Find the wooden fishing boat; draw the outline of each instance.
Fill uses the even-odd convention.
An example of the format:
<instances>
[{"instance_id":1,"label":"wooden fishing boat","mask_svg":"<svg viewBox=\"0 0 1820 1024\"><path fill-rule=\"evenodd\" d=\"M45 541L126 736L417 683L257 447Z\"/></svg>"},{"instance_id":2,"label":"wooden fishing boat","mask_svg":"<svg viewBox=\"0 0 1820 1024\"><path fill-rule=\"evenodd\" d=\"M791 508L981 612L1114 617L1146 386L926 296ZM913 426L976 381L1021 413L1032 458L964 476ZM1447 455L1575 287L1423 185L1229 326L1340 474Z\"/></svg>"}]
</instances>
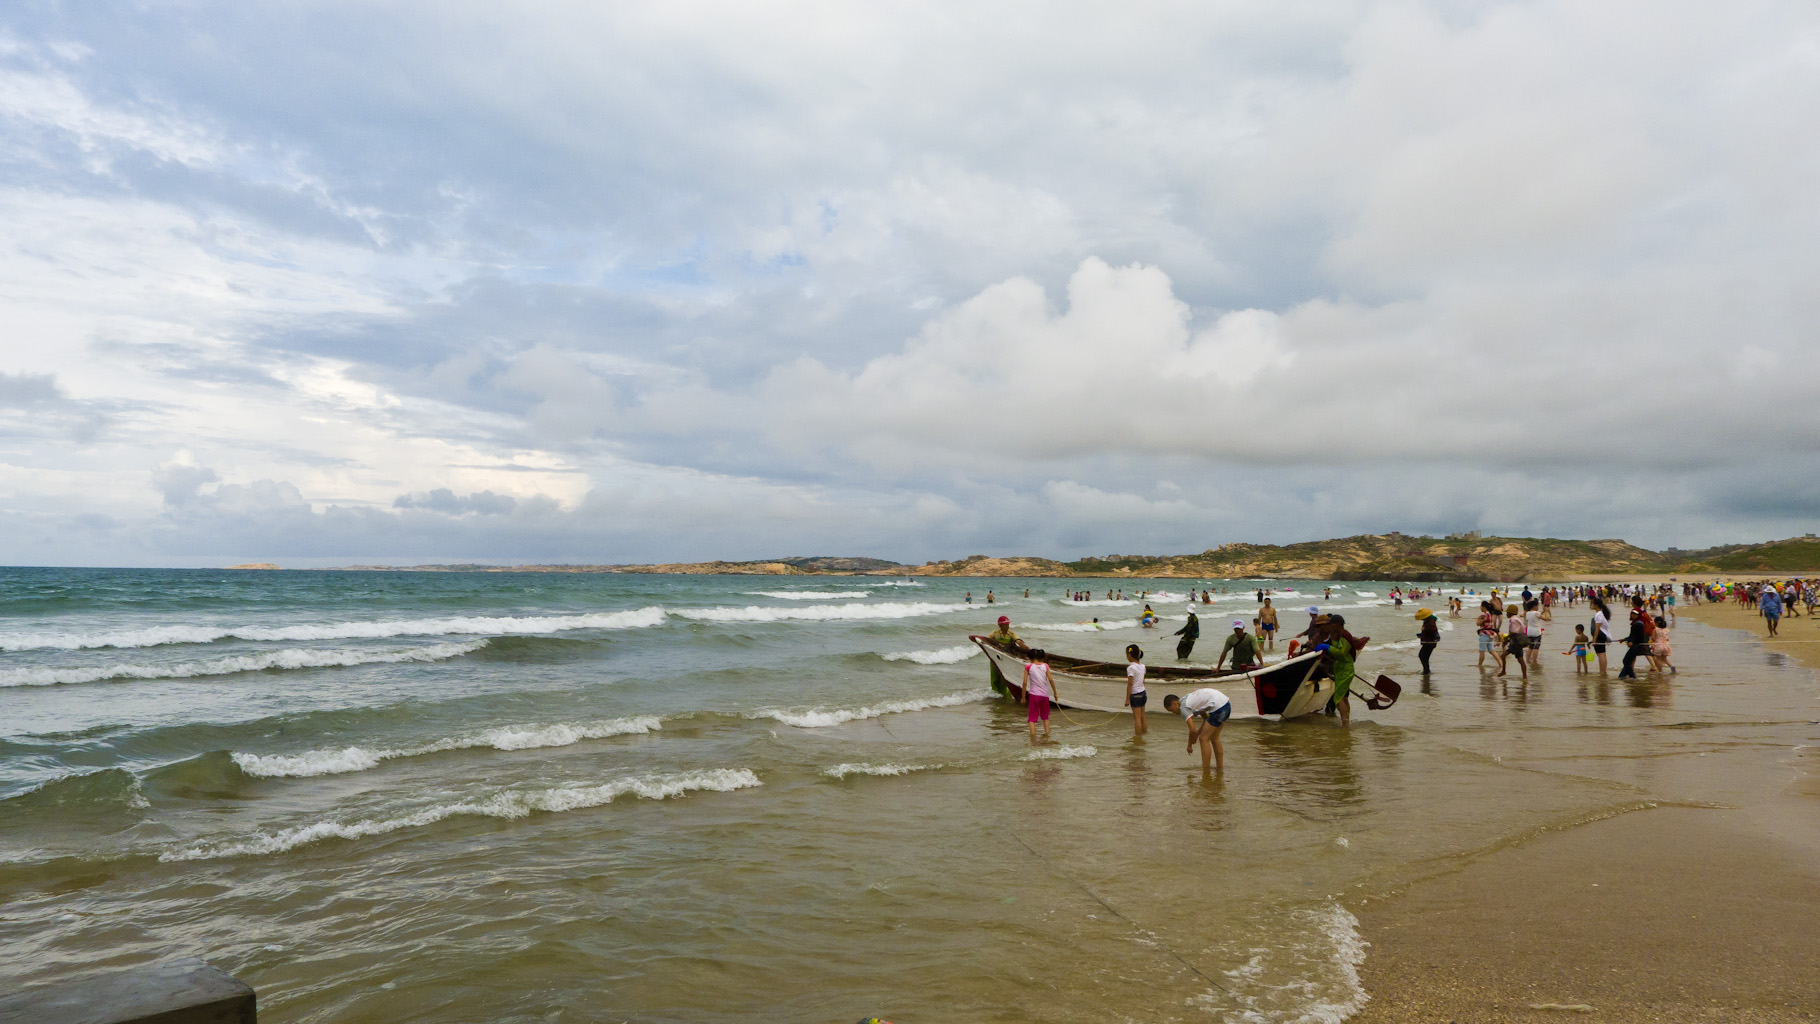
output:
<instances>
[{"instance_id":1,"label":"wooden fishing boat","mask_svg":"<svg viewBox=\"0 0 1820 1024\"><path fill-rule=\"evenodd\" d=\"M1252 670L1191 668L1172 666L1146 666L1146 688L1153 696L1153 711L1161 713L1161 696L1168 691L1184 694L1203 687L1216 687L1236 699L1230 688L1241 682L1249 684L1255 697L1258 714L1284 720L1322 710L1333 695L1334 685L1326 653L1317 650ZM1098 662L1050 653L1046 654L1056 692L1055 704L1066 708L1128 714L1125 704L1126 668L1125 662ZM1029 663L1026 650L997 644L988 636L974 635L969 637L991 660L1015 696L1021 699L1024 667ZM1356 677L1351 688L1373 709L1389 708L1400 693L1400 685L1381 675L1374 684Z\"/></svg>"}]
</instances>

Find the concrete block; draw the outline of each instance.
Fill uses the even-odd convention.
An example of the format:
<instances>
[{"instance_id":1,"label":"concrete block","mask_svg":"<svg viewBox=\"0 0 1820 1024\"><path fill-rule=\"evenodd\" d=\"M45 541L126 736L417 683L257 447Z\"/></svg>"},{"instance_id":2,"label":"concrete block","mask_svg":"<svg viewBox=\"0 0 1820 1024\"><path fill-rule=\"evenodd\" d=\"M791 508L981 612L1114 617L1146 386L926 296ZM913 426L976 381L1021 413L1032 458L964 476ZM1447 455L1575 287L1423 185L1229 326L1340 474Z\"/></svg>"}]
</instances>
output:
<instances>
[{"instance_id":1,"label":"concrete block","mask_svg":"<svg viewBox=\"0 0 1820 1024\"><path fill-rule=\"evenodd\" d=\"M186 958L164 961L76 981L40 985L0 996L0 1024L256 1024L256 994L247 984L195 958Z\"/></svg>"}]
</instances>

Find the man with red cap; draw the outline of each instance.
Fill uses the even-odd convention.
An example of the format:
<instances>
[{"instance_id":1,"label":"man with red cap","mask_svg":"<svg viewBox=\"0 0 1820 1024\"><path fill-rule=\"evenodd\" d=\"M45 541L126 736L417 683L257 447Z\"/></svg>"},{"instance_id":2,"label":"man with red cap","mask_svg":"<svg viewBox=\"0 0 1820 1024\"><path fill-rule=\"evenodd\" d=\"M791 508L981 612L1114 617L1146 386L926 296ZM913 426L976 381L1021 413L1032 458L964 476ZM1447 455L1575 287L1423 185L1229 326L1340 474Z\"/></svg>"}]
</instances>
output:
<instances>
[{"instance_id":1,"label":"man with red cap","mask_svg":"<svg viewBox=\"0 0 1820 1024\"><path fill-rule=\"evenodd\" d=\"M1000 616L997 621L997 630L987 637L996 645L1015 651L1027 651L1028 647L1010 627L1010 619L1006 616ZM994 692L1002 695L1009 692L1006 682L995 664L989 659L990 683Z\"/></svg>"}]
</instances>

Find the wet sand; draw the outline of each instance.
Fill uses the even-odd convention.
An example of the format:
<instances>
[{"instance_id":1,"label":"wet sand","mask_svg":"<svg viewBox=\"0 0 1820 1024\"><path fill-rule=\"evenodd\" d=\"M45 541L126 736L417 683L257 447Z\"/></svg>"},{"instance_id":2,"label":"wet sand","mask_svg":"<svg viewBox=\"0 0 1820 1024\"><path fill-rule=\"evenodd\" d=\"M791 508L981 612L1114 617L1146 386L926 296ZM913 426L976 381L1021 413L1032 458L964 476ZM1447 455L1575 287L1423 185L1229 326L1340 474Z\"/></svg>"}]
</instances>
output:
<instances>
[{"instance_id":1,"label":"wet sand","mask_svg":"<svg viewBox=\"0 0 1820 1024\"><path fill-rule=\"evenodd\" d=\"M1359 974L1371 1000L1354 1020L1360 1024L1569 1020L1779 1022L1820 1020L1820 758L1812 747L1820 733L1800 719L1775 725L1756 746L1652 757L1643 768L1596 753L1538 756L1526 763L1533 770L1604 776L1641 786L1655 806L1550 830L1449 866L1351 905L1372 948ZM1744 635L1684 625L1675 643L1711 653L1738 643L1740 664L1776 656ZM1733 606L1706 606L1681 613L1706 625L1764 633L1760 616ZM1792 641L1820 638L1812 619L1783 625L1789 641L1774 648L1814 666L1820 645ZM1820 706L1811 702L1791 711L1805 719L1820 718Z\"/></svg>"},{"instance_id":2,"label":"wet sand","mask_svg":"<svg viewBox=\"0 0 1820 1024\"><path fill-rule=\"evenodd\" d=\"M1785 616L1780 622L1778 638L1768 638L1766 622L1756 610L1728 602L1724 604L1705 604L1681 607L1679 615L1725 629L1745 631L1770 649L1778 651L1816 668L1820 668L1820 618L1810 618L1805 615L1793 618Z\"/></svg>"}]
</instances>

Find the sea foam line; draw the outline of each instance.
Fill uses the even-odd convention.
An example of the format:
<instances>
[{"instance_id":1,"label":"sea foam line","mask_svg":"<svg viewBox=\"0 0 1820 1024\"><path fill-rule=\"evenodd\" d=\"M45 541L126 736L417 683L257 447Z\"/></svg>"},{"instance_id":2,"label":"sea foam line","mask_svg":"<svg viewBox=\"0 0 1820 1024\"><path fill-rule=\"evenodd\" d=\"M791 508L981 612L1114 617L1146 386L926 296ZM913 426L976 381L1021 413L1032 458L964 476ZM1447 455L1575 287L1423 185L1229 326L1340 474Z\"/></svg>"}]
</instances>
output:
<instances>
[{"instance_id":1,"label":"sea foam line","mask_svg":"<svg viewBox=\"0 0 1820 1024\"><path fill-rule=\"evenodd\" d=\"M506 751L567 746L583 741L632 734L644 734L661 729L661 719L656 716L637 716L593 723L503 726L468 735L443 739L429 744L407 748L374 750L355 746L339 749L316 749L293 755L263 755L236 751L231 755L233 762L249 775L268 778L297 778L365 771L385 761L448 751L486 747Z\"/></svg>"},{"instance_id":2,"label":"sea foam line","mask_svg":"<svg viewBox=\"0 0 1820 1024\"><path fill-rule=\"evenodd\" d=\"M542 616L474 616L303 624L288 626L162 626L108 633L63 635L29 634L0 638L0 650L123 648L148 647L168 644L209 643L230 638L253 641L313 641L463 634L480 636L537 635L580 629L629 629L661 625L665 620L664 608L654 606L630 611Z\"/></svg>"},{"instance_id":3,"label":"sea foam line","mask_svg":"<svg viewBox=\"0 0 1820 1024\"><path fill-rule=\"evenodd\" d=\"M786 600L820 600L824 601L865 598L869 596L869 592L864 590L856 591L767 591L747 592L752 596L762 596Z\"/></svg>"},{"instance_id":4,"label":"sea foam line","mask_svg":"<svg viewBox=\"0 0 1820 1024\"><path fill-rule=\"evenodd\" d=\"M379 652L338 650L290 649L165 665L120 664L77 668L36 667L0 670L0 687L64 685L117 681L195 678L272 670L285 670L415 662L433 662L466 655L484 647L490 641L484 640L428 645L407 650Z\"/></svg>"},{"instance_id":5,"label":"sea foam line","mask_svg":"<svg viewBox=\"0 0 1820 1024\"><path fill-rule=\"evenodd\" d=\"M843 779L850 775L883 776L898 776L917 771L930 770L941 767L940 765L907 765L897 764L843 763L824 770L823 774L838 779Z\"/></svg>"},{"instance_id":6,"label":"sea foam line","mask_svg":"<svg viewBox=\"0 0 1820 1024\"><path fill-rule=\"evenodd\" d=\"M981 653L980 648L972 644L965 644L952 647L932 650L887 653L880 656L887 661L909 661L923 665L952 664L966 660Z\"/></svg>"},{"instance_id":7,"label":"sea foam line","mask_svg":"<svg viewBox=\"0 0 1820 1024\"><path fill-rule=\"evenodd\" d=\"M748 716L752 718L772 718L786 724L802 728L821 728L893 714L954 706L986 699L993 694L989 689L980 689L931 698L893 701L856 709L848 709L795 711L772 709L755 712Z\"/></svg>"},{"instance_id":8,"label":"sea foam line","mask_svg":"<svg viewBox=\"0 0 1820 1024\"><path fill-rule=\"evenodd\" d=\"M857 603L812 605L800 607L719 607L692 609L671 609L670 614L687 619L711 622L751 622L897 619L965 611L983 607L961 603L899 602L884 602L871 604Z\"/></svg>"},{"instance_id":9,"label":"sea foam line","mask_svg":"<svg viewBox=\"0 0 1820 1024\"><path fill-rule=\"evenodd\" d=\"M1089 744L1079 746L1067 746L1048 748L1040 748L1023 756L1022 760L1031 761L1053 759L1067 759L1097 756L1097 749Z\"/></svg>"},{"instance_id":10,"label":"sea foam line","mask_svg":"<svg viewBox=\"0 0 1820 1024\"><path fill-rule=\"evenodd\" d=\"M432 824L456 816L481 816L506 819L524 818L535 812L558 812L600 806L628 793L646 799L666 799L694 791L726 792L763 785L755 773L746 769L714 769L666 776L648 776L616 780L601 785L500 792L476 800L434 805L395 817L363 819L351 822L326 821L270 833L259 833L242 840L169 849L159 855L161 861L188 861L279 853L327 839L353 839Z\"/></svg>"}]
</instances>

